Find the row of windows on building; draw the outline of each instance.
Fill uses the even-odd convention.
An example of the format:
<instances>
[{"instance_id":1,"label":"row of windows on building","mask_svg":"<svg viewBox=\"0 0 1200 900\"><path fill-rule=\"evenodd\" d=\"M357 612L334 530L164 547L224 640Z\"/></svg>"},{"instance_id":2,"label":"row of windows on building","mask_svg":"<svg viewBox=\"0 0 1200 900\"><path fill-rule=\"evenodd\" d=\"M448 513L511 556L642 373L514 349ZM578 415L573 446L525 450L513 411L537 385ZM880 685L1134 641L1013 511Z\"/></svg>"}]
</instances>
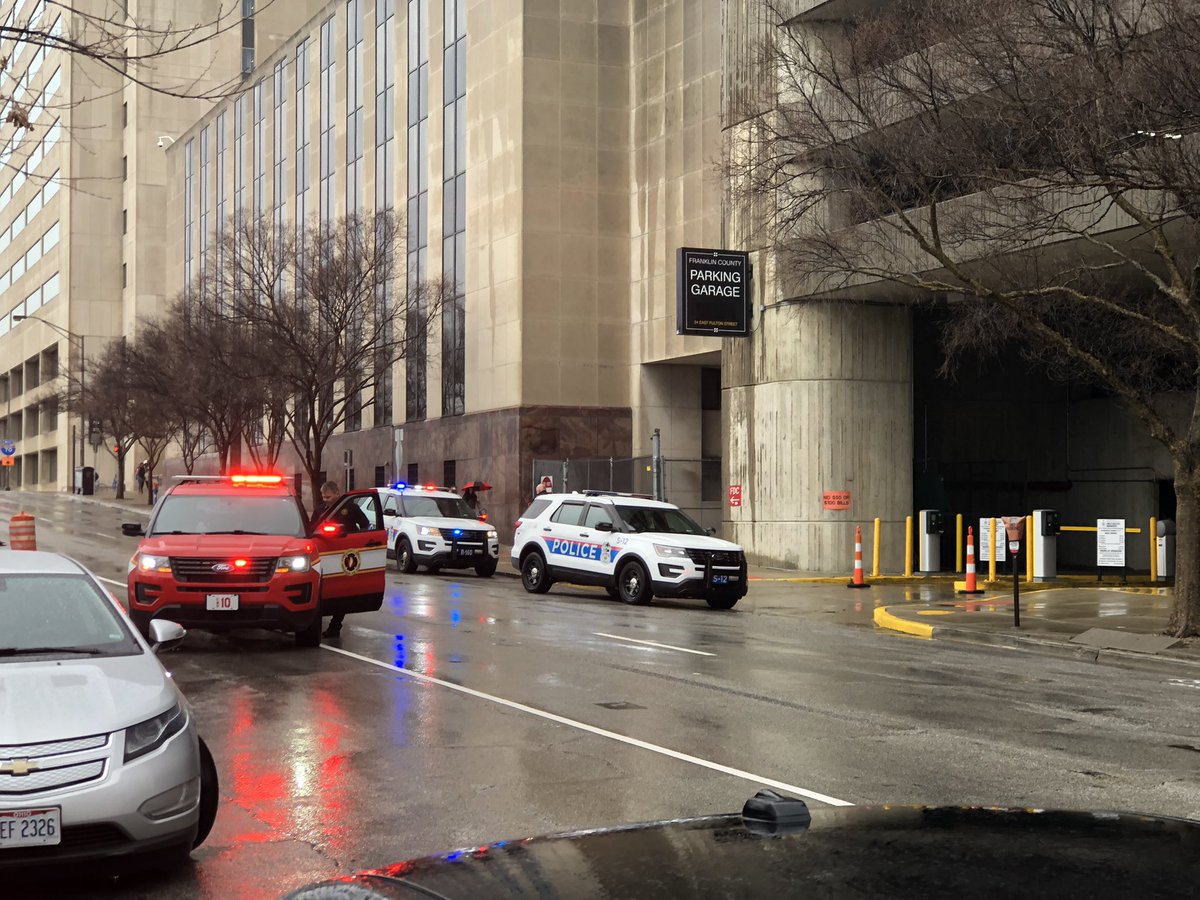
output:
<instances>
[{"instance_id":1,"label":"row of windows on building","mask_svg":"<svg viewBox=\"0 0 1200 900\"><path fill-rule=\"evenodd\" d=\"M310 68L311 37L300 42L291 56L279 59L270 73L233 101L233 211L245 210L247 97L251 105L251 210L257 217L265 214L267 87L272 87L273 219L279 227L286 221L286 67L291 64L294 76L294 135L295 220L303 223L314 211L323 219L331 218L335 209L337 124L332 116L336 94L335 41L336 18L332 15L320 25L317 36L318 126L317 169L318 209L311 209ZM444 306L442 318L442 410L446 416L465 412L465 254L466 0L445 0L445 63L447 67L443 167L443 275L460 287L456 297ZM346 0L345 210L352 213L363 210L363 165L366 142L364 108L364 6L374 2L376 72L375 113L375 208L392 207L395 188L395 0ZM407 274L410 287L428 281L428 0L408 0L408 111ZM189 284L208 263L209 233L221 234L228 208L225 188L227 111L223 109L212 123L184 147L184 279ZM426 313L414 303L407 307L406 420L420 420L427 416L427 354L420 333ZM389 370L374 396L376 425L393 421L393 387ZM216 218L210 224L211 176L209 161L213 130L216 138ZM384 307L392 305L391 284L380 286ZM361 427L360 415L354 415L346 429Z\"/></svg>"},{"instance_id":2,"label":"row of windows on building","mask_svg":"<svg viewBox=\"0 0 1200 900\"><path fill-rule=\"evenodd\" d=\"M33 452L12 457L15 461L14 465L0 468L0 484L5 488L17 489L42 484L55 484L58 479L58 457L57 450L52 448L39 453Z\"/></svg>"}]
</instances>

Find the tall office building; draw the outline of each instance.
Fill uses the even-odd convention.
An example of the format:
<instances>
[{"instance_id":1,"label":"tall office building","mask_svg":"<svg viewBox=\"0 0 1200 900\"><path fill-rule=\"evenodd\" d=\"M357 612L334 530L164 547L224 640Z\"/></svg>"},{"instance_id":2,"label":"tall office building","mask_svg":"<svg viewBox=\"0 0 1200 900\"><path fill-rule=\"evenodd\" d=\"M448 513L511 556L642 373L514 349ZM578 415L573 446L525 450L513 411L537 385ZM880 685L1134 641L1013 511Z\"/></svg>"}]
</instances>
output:
<instances>
[{"instance_id":1,"label":"tall office building","mask_svg":"<svg viewBox=\"0 0 1200 900\"><path fill-rule=\"evenodd\" d=\"M166 210L168 169L165 149L220 96L240 88L244 72L254 69L257 53L271 52L280 32L290 33L305 17L302 2L273 3L257 18L252 0L237 8L225 0L84 0L67 9L44 0L6 0L0 4L0 18L6 26L78 39L81 45L100 40L109 53L114 45L98 34L95 22L126 23L128 64L110 66L87 56L39 46L40 41L4 41L0 53L10 60L2 75L4 94L13 97L4 117L15 107L28 111L29 127L0 124L0 416L0 437L15 442L14 464L0 469L0 483L13 489L64 490L72 487L75 467L96 466L103 486L115 477L115 459L103 446L94 450L79 415L54 401L68 378L86 383L88 366L114 338L135 338L140 324L155 313L172 290L163 261L167 251ZM184 49L138 62L153 43L147 35L168 33L187 34Z\"/></svg>"},{"instance_id":2,"label":"tall office building","mask_svg":"<svg viewBox=\"0 0 1200 900\"><path fill-rule=\"evenodd\" d=\"M329 447L328 474L364 486L400 478L441 484L483 477L496 487L484 501L503 528L530 494L536 464L588 457L628 470L631 458L646 454L656 427L666 454L694 464L673 489L674 498L716 524L720 523L720 340L674 334L674 248L684 245L719 246L722 238L721 148L722 0L633 3L620 0L335 0L268 55L261 55L242 96L216 105L173 144L169 283L177 289L198 272L215 223L240 206L284 220L335 219L348 211L393 207L407 220L402 250L409 281L444 275L458 287L427 340L396 367L386 387ZM404 328L404 277L394 286L398 328Z\"/></svg>"}]
</instances>

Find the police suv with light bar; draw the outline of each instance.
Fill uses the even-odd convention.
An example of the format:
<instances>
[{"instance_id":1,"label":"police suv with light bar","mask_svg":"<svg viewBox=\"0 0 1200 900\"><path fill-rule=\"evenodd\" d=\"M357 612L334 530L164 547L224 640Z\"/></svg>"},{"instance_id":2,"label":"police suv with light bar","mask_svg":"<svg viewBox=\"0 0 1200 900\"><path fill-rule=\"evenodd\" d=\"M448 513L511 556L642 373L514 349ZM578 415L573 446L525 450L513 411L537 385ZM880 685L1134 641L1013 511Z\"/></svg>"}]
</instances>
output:
<instances>
[{"instance_id":1,"label":"police suv with light bar","mask_svg":"<svg viewBox=\"0 0 1200 900\"><path fill-rule=\"evenodd\" d=\"M412 574L420 564L434 572L442 568L473 568L480 577L491 577L497 569L499 556L499 543L496 529L478 517L451 488L433 485L411 486L401 482L380 491L387 534L388 556L396 560L397 569Z\"/></svg>"},{"instance_id":2,"label":"police suv with light bar","mask_svg":"<svg viewBox=\"0 0 1200 900\"><path fill-rule=\"evenodd\" d=\"M635 495L596 491L543 495L535 498L515 524L511 563L521 571L523 586L531 593L545 593L556 581L605 587L609 594L633 605L648 604L654 596L703 598L714 609L731 609L747 591L747 567L741 546L715 537L674 505Z\"/></svg>"}]
</instances>

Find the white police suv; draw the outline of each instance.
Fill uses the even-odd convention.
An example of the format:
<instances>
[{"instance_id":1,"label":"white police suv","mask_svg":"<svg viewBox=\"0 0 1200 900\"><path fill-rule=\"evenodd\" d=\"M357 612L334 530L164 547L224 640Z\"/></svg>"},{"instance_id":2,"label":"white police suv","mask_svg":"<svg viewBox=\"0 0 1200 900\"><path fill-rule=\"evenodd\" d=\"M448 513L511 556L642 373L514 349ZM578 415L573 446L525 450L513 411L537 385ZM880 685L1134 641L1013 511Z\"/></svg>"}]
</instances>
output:
<instances>
[{"instance_id":1,"label":"white police suv","mask_svg":"<svg viewBox=\"0 0 1200 900\"><path fill-rule=\"evenodd\" d=\"M379 490L387 536L388 557L394 559L398 570L413 574L421 564L433 573L442 568L473 568L480 577L491 577L496 570L499 557L499 543L496 529L480 519L452 489L433 485L415 486L399 483Z\"/></svg>"},{"instance_id":2,"label":"white police suv","mask_svg":"<svg viewBox=\"0 0 1200 900\"><path fill-rule=\"evenodd\" d=\"M537 497L517 521L512 550L512 564L521 571L523 586L531 593L544 593L557 581L604 586L611 595L635 606L649 603L654 596L702 598L714 609L731 609L747 591L747 567L741 546L716 538L672 504L625 494L590 491L582 493L550 494Z\"/></svg>"}]
</instances>

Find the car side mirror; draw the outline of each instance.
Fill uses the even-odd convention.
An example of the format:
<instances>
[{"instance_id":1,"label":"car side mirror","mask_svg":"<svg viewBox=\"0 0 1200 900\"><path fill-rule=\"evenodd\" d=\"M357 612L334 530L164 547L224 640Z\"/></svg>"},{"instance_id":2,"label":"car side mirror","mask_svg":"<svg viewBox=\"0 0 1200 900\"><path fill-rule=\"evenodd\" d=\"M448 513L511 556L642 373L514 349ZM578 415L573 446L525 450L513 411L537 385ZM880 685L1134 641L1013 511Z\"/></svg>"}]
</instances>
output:
<instances>
[{"instance_id":1,"label":"car side mirror","mask_svg":"<svg viewBox=\"0 0 1200 900\"><path fill-rule=\"evenodd\" d=\"M151 650L156 654L175 648L182 642L186 634L186 630L176 622L156 619L150 622L149 626Z\"/></svg>"},{"instance_id":2,"label":"car side mirror","mask_svg":"<svg viewBox=\"0 0 1200 900\"><path fill-rule=\"evenodd\" d=\"M143 526L139 523L122 523L121 530L123 535L129 537L138 537L145 536L145 532Z\"/></svg>"},{"instance_id":3,"label":"car side mirror","mask_svg":"<svg viewBox=\"0 0 1200 900\"><path fill-rule=\"evenodd\" d=\"M602 532L611 532L615 531L613 523L605 521L597 522L596 530Z\"/></svg>"},{"instance_id":4,"label":"car side mirror","mask_svg":"<svg viewBox=\"0 0 1200 900\"><path fill-rule=\"evenodd\" d=\"M343 526L339 523L326 520L316 524L313 534L318 537L323 537L334 538L343 536L345 532Z\"/></svg>"}]
</instances>

